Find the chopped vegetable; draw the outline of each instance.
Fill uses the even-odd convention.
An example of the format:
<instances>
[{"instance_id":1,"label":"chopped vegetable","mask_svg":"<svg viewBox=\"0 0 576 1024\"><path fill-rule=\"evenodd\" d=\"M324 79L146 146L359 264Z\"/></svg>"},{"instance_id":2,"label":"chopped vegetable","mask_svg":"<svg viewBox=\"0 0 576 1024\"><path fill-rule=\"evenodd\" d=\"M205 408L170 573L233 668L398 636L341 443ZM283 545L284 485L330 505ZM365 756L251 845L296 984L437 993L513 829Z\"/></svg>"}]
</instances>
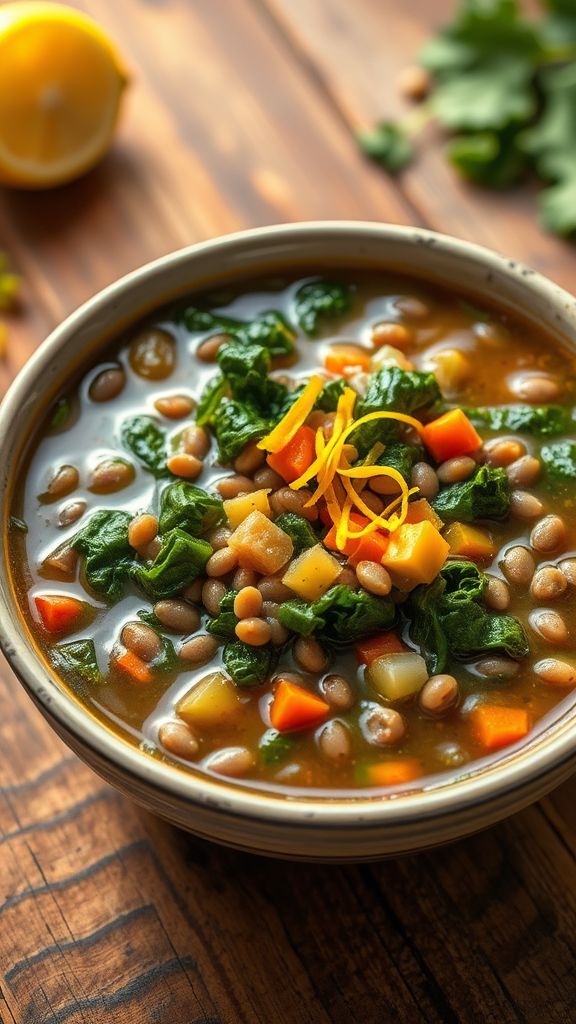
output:
<instances>
[{"instance_id":1,"label":"chopped vegetable","mask_svg":"<svg viewBox=\"0 0 576 1024\"><path fill-rule=\"evenodd\" d=\"M93 514L71 542L71 546L85 558L84 571L86 581L93 590L113 602L119 600L137 564L134 550L128 542L128 528L132 518L128 513L118 510L103 510Z\"/></svg>"},{"instance_id":2,"label":"chopped vegetable","mask_svg":"<svg viewBox=\"0 0 576 1024\"><path fill-rule=\"evenodd\" d=\"M396 653L388 653L374 659L369 666L366 677L370 684L386 699L390 701L397 701L406 699L419 691L428 679L428 673L425 661L421 656L413 652L402 652Z\"/></svg>"},{"instance_id":3,"label":"chopped vegetable","mask_svg":"<svg viewBox=\"0 0 576 1024\"><path fill-rule=\"evenodd\" d=\"M294 513L283 513L275 519L276 526L289 536L293 543L294 555L298 556L305 550L312 547L318 543L318 539L309 522L304 517Z\"/></svg>"},{"instance_id":4,"label":"chopped vegetable","mask_svg":"<svg viewBox=\"0 0 576 1024\"><path fill-rule=\"evenodd\" d=\"M371 374L367 391L364 397L358 404L357 414L361 417L373 412L394 411L398 413L409 414L432 409L441 397L437 381L433 374L403 370L397 367L389 367ZM385 423L375 420L364 425L353 433L350 439L362 455L367 453L377 441L396 441L398 432L398 425L392 421Z\"/></svg>"},{"instance_id":5,"label":"chopped vegetable","mask_svg":"<svg viewBox=\"0 0 576 1024\"><path fill-rule=\"evenodd\" d=\"M302 598L310 601L314 601L321 597L332 585L341 571L341 565L320 543L306 550L292 562L283 576L282 582Z\"/></svg>"},{"instance_id":6,"label":"chopped vegetable","mask_svg":"<svg viewBox=\"0 0 576 1024\"><path fill-rule=\"evenodd\" d=\"M281 476L286 482L291 483L303 474L315 459L315 432L306 425L301 425L286 446L277 452L271 452L267 457L267 461L271 468Z\"/></svg>"},{"instance_id":7,"label":"chopped vegetable","mask_svg":"<svg viewBox=\"0 0 576 1024\"><path fill-rule=\"evenodd\" d=\"M318 330L320 322L338 318L350 308L352 299L350 288L345 285L325 280L318 280L305 283L299 287L294 297L294 310L296 319L299 325L308 336L315 336Z\"/></svg>"},{"instance_id":8,"label":"chopped vegetable","mask_svg":"<svg viewBox=\"0 0 576 1024\"><path fill-rule=\"evenodd\" d=\"M366 770L366 781L368 785L385 787L400 786L413 781L422 775L422 764L417 758L407 758L385 761L375 764L369 765Z\"/></svg>"},{"instance_id":9,"label":"chopped vegetable","mask_svg":"<svg viewBox=\"0 0 576 1024\"><path fill-rule=\"evenodd\" d=\"M217 496L208 494L207 492L181 480L169 485L162 491L160 509L159 529L161 534L165 534L177 527L194 536L200 536L224 522L224 510L222 500Z\"/></svg>"},{"instance_id":10,"label":"chopped vegetable","mask_svg":"<svg viewBox=\"0 0 576 1024\"><path fill-rule=\"evenodd\" d=\"M347 643L355 641L387 629L393 624L395 616L395 607L391 599L376 597L364 590L354 590L345 584L337 584L316 601L311 603L296 599L283 602L279 611L279 619L282 625L296 633L305 636L315 635L318 639L331 643Z\"/></svg>"},{"instance_id":11,"label":"chopped vegetable","mask_svg":"<svg viewBox=\"0 0 576 1024\"><path fill-rule=\"evenodd\" d=\"M257 511L269 519L272 515L268 498L271 489L266 488L239 495L238 497L225 500L223 504L225 514L232 529L236 529L252 512Z\"/></svg>"},{"instance_id":12,"label":"chopped vegetable","mask_svg":"<svg viewBox=\"0 0 576 1024\"><path fill-rule=\"evenodd\" d=\"M332 346L326 355L324 363L327 370L332 373L344 376L349 376L358 371L368 371L370 368L370 353L356 345L344 344L343 343Z\"/></svg>"},{"instance_id":13,"label":"chopped vegetable","mask_svg":"<svg viewBox=\"0 0 576 1024\"><path fill-rule=\"evenodd\" d=\"M295 334L281 312L274 310L259 313L253 321L243 321L219 313L200 309L194 306L189 306L183 311L182 318L188 330L196 332L221 331L246 344L255 343L266 346L272 356L289 355L294 351Z\"/></svg>"},{"instance_id":14,"label":"chopped vegetable","mask_svg":"<svg viewBox=\"0 0 576 1024\"><path fill-rule=\"evenodd\" d=\"M213 672L194 683L192 687L179 701L176 706L176 713L191 726L203 730L213 729L236 718L242 711L242 705L240 701L238 691L230 679L221 672Z\"/></svg>"},{"instance_id":15,"label":"chopped vegetable","mask_svg":"<svg viewBox=\"0 0 576 1024\"><path fill-rule=\"evenodd\" d=\"M576 442L566 440L543 445L540 451L540 458L551 481L560 482L576 480Z\"/></svg>"},{"instance_id":16,"label":"chopped vegetable","mask_svg":"<svg viewBox=\"0 0 576 1024\"><path fill-rule=\"evenodd\" d=\"M456 557L467 558L477 562L489 561L496 555L496 548L492 536L487 530L459 522L453 522L448 526L443 535L450 547L450 554Z\"/></svg>"},{"instance_id":17,"label":"chopped vegetable","mask_svg":"<svg viewBox=\"0 0 576 1024\"><path fill-rule=\"evenodd\" d=\"M518 404L519 405L465 409L466 413L475 427L495 432L524 433L537 436L556 436L570 431L574 424L571 415L567 409L557 405L538 406Z\"/></svg>"},{"instance_id":18,"label":"chopped vegetable","mask_svg":"<svg viewBox=\"0 0 576 1024\"><path fill-rule=\"evenodd\" d=\"M150 665L133 652L128 650L118 655L114 660L115 664L135 682L145 684L152 682L153 678L153 674Z\"/></svg>"},{"instance_id":19,"label":"chopped vegetable","mask_svg":"<svg viewBox=\"0 0 576 1024\"><path fill-rule=\"evenodd\" d=\"M339 399L341 398L347 383L343 379L339 378L325 383L316 401L314 408L326 412L336 411Z\"/></svg>"},{"instance_id":20,"label":"chopped vegetable","mask_svg":"<svg viewBox=\"0 0 576 1024\"><path fill-rule=\"evenodd\" d=\"M310 728L319 724L327 717L330 709L329 705L316 695L289 680L281 679L276 688L270 708L270 719L273 727L280 733Z\"/></svg>"},{"instance_id":21,"label":"chopped vegetable","mask_svg":"<svg viewBox=\"0 0 576 1024\"><path fill-rule=\"evenodd\" d=\"M135 580L149 596L155 600L167 598L179 593L201 574L212 552L210 544L199 538L192 537L177 527L164 536L161 548L151 565L138 567L134 573Z\"/></svg>"},{"instance_id":22,"label":"chopped vegetable","mask_svg":"<svg viewBox=\"0 0 576 1024\"><path fill-rule=\"evenodd\" d=\"M236 639L225 646L223 656L225 666L234 682L237 686L246 687L259 685L269 677L275 660L275 653L273 648L269 645L257 647L251 646Z\"/></svg>"},{"instance_id":23,"label":"chopped vegetable","mask_svg":"<svg viewBox=\"0 0 576 1024\"><path fill-rule=\"evenodd\" d=\"M284 735L273 729L268 729L260 739L258 746L261 759L265 765L274 765L286 759L292 751L293 747L293 740L288 736Z\"/></svg>"},{"instance_id":24,"label":"chopped vegetable","mask_svg":"<svg viewBox=\"0 0 576 1024\"><path fill-rule=\"evenodd\" d=\"M247 568L251 568L263 574L273 574L284 567L293 554L293 543L289 536L261 512L256 510L240 523L228 541L229 546L236 552L242 565Z\"/></svg>"},{"instance_id":25,"label":"chopped vegetable","mask_svg":"<svg viewBox=\"0 0 576 1024\"><path fill-rule=\"evenodd\" d=\"M235 400L224 398L218 406L212 417L211 425L214 431L218 445L218 459L221 464L225 465L232 462L250 442L259 440L268 432L270 424L257 409L245 402L241 403Z\"/></svg>"},{"instance_id":26,"label":"chopped vegetable","mask_svg":"<svg viewBox=\"0 0 576 1024\"><path fill-rule=\"evenodd\" d=\"M77 676L83 682L90 685L100 684L103 680L98 664L93 640L85 639L57 645L54 649L56 666Z\"/></svg>"},{"instance_id":27,"label":"chopped vegetable","mask_svg":"<svg viewBox=\"0 0 576 1024\"><path fill-rule=\"evenodd\" d=\"M258 447L270 453L276 453L282 450L292 439L303 424L314 407L316 401L323 387L323 382L321 376L312 376L304 389L293 404L270 434L263 438Z\"/></svg>"},{"instance_id":28,"label":"chopped vegetable","mask_svg":"<svg viewBox=\"0 0 576 1024\"><path fill-rule=\"evenodd\" d=\"M422 435L424 443L436 461L440 463L451 458L470 454L478 450L482 444L482 440L466 415L461 409L454 409L444 414L426 425L423 430Z\"/></svg>"},{"instance_id":29,"label":"chopped vegetable","mask_svg":"<svg viewBox=\"0 0 576 1024\"><path fill-rule=\"evenodd\" d=\"M136 457L142 466L157 477L168 475L166 467L166 437L164 431L153 417L140 415L124 419L121 428L121 438L123 446L129 449Z\"/></svg>"},{"instance_id":30,"label":"chopped vegetable","mask_svg":"<svg viewBox=\"0 0 576 1024\"><path fill-rule=\"evenodd\" d=\"M201 394L196 411L196 422L198 426L208 426L213 427L216 421L217 413L221 402L226 393L227 388L226 382L220 373L209 380L205 386Z\"/></svg>"},{"instance_id":31,"label":"chopped vegetable","mask_svg":"<svg viewBox=\"0 0 576 1024\"><path fill-rule=\"evenodd\" d=\"M395 631L391 630L372 638L364 640L355 644L355 649L358 661L369 666L375 660L385 655L397 653L403 653L409 650L401 640Z\"/></svg>"},{"instance_id":32,"label":"chopped vegetable","mask_svg":"<svg viewBox=\"0 0 576 1024\"><path fill-rule=\"evenodd\" d=\"M449 549L449 545L429 520L413 524L406 522L393 533L381 562L398 580L407 580L411 584L432 582L438 574L445 562Z\"/></svg>"},{"instance_id":33,"label":"chopped vegetable","mask_svg":"<svg viewBox=\"0 0 576 1024\"><path fill-rule=\"evenodd\" d=\"M453 519L465 522L470 522L480 519L502 519L508 511L510 500L510 487L506 471L501 467L480 466L472 477L467 480L452 484L442 489L432 503L435 512L443 519Z\"/></svg>"},{"instance_id":34,"label":"chopped vegetable","mask_svg":"<svg viewBox=\"0 0 576 1024\"><path fill-rule=\"evenodd\" d=\"M239 620L234 611L234 603L237 593L233 590L228 590L221 600L218 615L210 619L206 627L209 633L231 639L236 639L235 628Z\"/></svg>"},{"instance_id":35,"label":"chopped vegetable","mask_svg":"<svg viewBox=\"0 0 576 1024\"><path fill-rule=\"evenodd\" d=\"M429 521L437 530L441 530L444 524L442 519L438 515L426 499L419 499L409 503L405 523L419 523L425 521Z\"/></svg>"},{"instance_id":36,"label":"chopped vegetable","mask_svg":"<svg viewBox=\"0 0 576 1024\"><path fill-rule=\"evenodd\" d=\"M528 734L530 727L528 711L522 708L485 704L475 708L470 715L473 733L478 742L487 750L496 750L520 740Z\"/></svg>"},{"instance_id":37,"label":"chopped vegetable","mask_svg":"<svg viewBox=\"0 0 576 1024\"><path fill-rule=\"evenodd\" d=\"M87 606L85 603L74 598L63 595L55 594L51 595L35 595L34 602L44 629L51 633L60 633L70 631L77 626Z\"/></svg>"},{"instance_id":38,"label":"chopped vegetable","mask_svg":"<svg viewBox=\"0 0 576 1024\"><path fill-rule=\"evenodd\" d=\"M374 531L371 533L367 534L358 541L349 541L352 548L348 555L348 560L354 568L362 561L372 561L381 564L388 550L390 540L390 536L380 531Z\"/></svg>"}]
</instances>

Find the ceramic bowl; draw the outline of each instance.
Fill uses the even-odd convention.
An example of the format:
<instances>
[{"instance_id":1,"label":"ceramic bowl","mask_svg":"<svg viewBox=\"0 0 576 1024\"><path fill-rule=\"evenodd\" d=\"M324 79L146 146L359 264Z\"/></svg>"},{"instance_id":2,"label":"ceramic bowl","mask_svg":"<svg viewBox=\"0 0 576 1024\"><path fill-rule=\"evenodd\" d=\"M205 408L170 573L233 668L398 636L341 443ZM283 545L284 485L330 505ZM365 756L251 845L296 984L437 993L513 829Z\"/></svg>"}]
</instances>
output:
<instances>
[{"instance_id":1,"label":"ceramic bowl","mask_svg":"<svg viewBox=\"0 0 576 1024\"><path fill-rule=\"evenodd\" d=\"M66 690L32 643L7 580L6 522L13 483L18 477L33 430L66 378L97 361L99 351L117 331L168 299L230 275L255 273L291 263L334 264L353 270L357 265L376 264L419 274L434 282L465 291L532 320L565 344L576 344L576 303L570 295L528 268L475 245L419 229L355 222L322 222L256 229L198 244L162 258L126 276L91 299L55 330L30 360L12 386L0 409L0 435L3 447L0 499L5 518L0 563L0 643L11 665L34 702L64 741L102 777L151 811L200 836L245 850L292 858L357 861L408 852L453 840L485 827L533 802L570 775L576 763L576 706L568 699L556 718L547 719L535 731L530 741L486 766L469 769L459 781L435 781L431 786L392 797L359 792L357 797L287 797L161 763L121 739L95 718Z\"/></svg>"}]
</instances>

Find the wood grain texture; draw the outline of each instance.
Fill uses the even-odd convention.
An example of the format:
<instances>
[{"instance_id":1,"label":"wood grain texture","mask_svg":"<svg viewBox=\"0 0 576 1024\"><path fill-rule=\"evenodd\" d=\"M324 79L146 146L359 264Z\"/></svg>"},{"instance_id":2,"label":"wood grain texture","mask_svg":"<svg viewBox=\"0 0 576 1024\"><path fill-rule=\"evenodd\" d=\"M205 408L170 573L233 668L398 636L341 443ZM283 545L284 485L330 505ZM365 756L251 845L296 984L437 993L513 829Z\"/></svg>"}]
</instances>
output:
<instances>
[{"instance_id":1,"label":"wood grain texture","mask_svg":"<svg viewBox=\"0 0 576 1024\"><path fill-rule=\"evenodd\" d=\"M125 801L80 763L51 732L3 664L0 688L0 1020L8 1024L334 1024L416 1024L572 1023L576 1001L576 813L573 784L501 826L444 850L371 866L345 868L283 864L216 848L177 831ZM318 217L353 217L425 224L499 247L534 264L568 286L576 268L574 251L539 232L529 194L485 196L455 182L434 144L400 183L393 183L361 158L351 137L351 127L397 109L392 78L434 24L448 14L452 2L343 0L87 0L75 5L95 15L115 36L133 69L134 79L118 144L100 168L72 186L44 195L0 192L0 242L24 277L23 309L11 319L11 346L0 372L0 387L6 384L53 325L89 295L136 265L186 243L245 226Z\"/></svg>"}]
</instances>

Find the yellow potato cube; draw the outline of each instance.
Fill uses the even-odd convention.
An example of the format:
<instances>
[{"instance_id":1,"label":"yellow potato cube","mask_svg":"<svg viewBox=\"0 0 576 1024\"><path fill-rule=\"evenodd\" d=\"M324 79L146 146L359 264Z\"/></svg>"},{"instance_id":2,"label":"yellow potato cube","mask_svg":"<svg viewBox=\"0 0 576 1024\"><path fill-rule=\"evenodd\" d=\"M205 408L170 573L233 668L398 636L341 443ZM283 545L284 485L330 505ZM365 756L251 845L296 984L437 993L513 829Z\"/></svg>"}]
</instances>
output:
<instances>
[{"instance_id":1,"label":"yellow potato cube","mask_svg":"<svg viewBox=\"0 0 576 1024\"><path fill-rule=\"evenodd\" d=\"M454 522L445 529L444 538L449 543L451 555L468 558L476 561L490 561L496 553L496 548L492 536L487 530L466 523Z\"/></svg>"},{"instance_id":2,"label":"yellow potato cube","mask_svg":"<svg viewBox=\"0 0 576 1024\"><path fill-rule=\"evenodd\" d=\"M472 365L469 357L458 349L446 348L436 352L431 356L426 368L430 368L434 373L443 392L450 393L458 390L470 377L472 370Z\"/></svg>"},{"instance_id":3,"label":"yellow potato cube","mask_svg":"<svg viewBox=\"0 0 576 1024\"><path fill-rule=\"evenodd\" d=\"M305 600L314 601L320 597L332 586L342 569L341 565L323 546L319 544L303 552L289 567L283 578L283 583Z\"/></svg>"},{"instance_id":4,"label":"yellow potato cube","mask_svg":"<svg viewBox=\"0 0 576 1024\"><path fill-rule=\"evenodd\" d=\"M257 490L251 493L244 494L232 499L225 500L223 503L224 510L230 525L234 530L254 511L258 511L268 518L272 517L268 497L271 488Z\"/></svg>"},{"instance_id":5,"label":"yellow potato cube","mask_svg":"<svg viewBox=\"0 0 576 1024\"><path fill-rule=\"evenodd\" d=\"M255 570L266 575L274 573L286 565L293 553L293 543L290 537L260 511L255 510L237 527L227 543L237 553L240 562L243 567Z\"/></svg>"},{"instance_id":6,"label":"yellow potato cube","mask_svg":"<svg viewBox=\"0 0 576 1024\"><path fill-rule=\"evenodd\" d=\"M449 544L428 520L415 524L405 523L392 534L387 550L382 559L382 564L394 575L413 584L431 583L443 566L449 551Z\"/></svg>"},{"instance_id":7,"label":"yellow potato cube","mask_svg":"<svg viewBox=\"0 0 576 1024\"><path fill-rule=\"evenodd\" d=\"M190 725L199 729L213 728L233 718L242 711L242 707L237 690L231 680L221 672L213 672L194 683L193 687L180 700L176 706L176 713Z\"/></svg>"},{"instance_id":8,"label":"yellow potato cube","mask_svg":"<svg viewBox=\"0 0 576 1024\"><path fill-rule=\"evenodd\" d=\"M435 528L439 530L443 527L444 523L426 499L419 499L409 503L405 522L410 523L417 523L426 520L430 521Z\"/></svg>"},{"instance_id":9,"label":"yellow potato cube","mask_svg":"<svg viewBox=\"0 0 576 1024\"><path fill-rule=\"evenodd\" d=\"M385 698L391 701L402 700L419 691L428 679L428 673L425 661L421 656L411 652L383 655L372 662L367 670L367 678L371 685Z\"/></svg>"}]
</instances>

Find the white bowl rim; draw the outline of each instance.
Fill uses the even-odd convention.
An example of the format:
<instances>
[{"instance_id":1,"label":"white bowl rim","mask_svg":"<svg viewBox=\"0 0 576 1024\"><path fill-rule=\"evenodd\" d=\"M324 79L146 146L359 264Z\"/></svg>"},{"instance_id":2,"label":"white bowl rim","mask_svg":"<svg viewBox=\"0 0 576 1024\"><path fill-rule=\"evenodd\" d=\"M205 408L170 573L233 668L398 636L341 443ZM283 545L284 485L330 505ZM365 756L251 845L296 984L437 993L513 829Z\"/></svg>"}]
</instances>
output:
<instances>
[{"instance_id":1,"label":"white bowl rim","mask_svg":"<svg viewBox=\"0 0 576 1024\"><path fill-rule=\"evenodd\" d=\"M286 825L337 827L348 824L363 828L406 824L480 805L530 783L575 757L576 731L568 729L556 736L561 719L550 727L535 746L508 762L495 762L495 768L444 786L381 798L372 790L369 796L339 797L336 790L333 796L295 796L250 789L248 780L245 785L175 768L146 755L134 745L119 738L84 710L81 704L62 687L55 686L53 678L22 633L9 624L16 603L6 582L6 540L0 552L0 645L14 671L48 719L55 719L63 733L70 733L84 745L144 785L194 804L224 811L228 815ZM0 406L0 437L4 438L23 407L32 380L48 368L53 357L83 324L105 309L128 287L153 278L158 271L183 264L190 258L251 242L275 243L290 238L312 239L319 234L359 241L362 237L435 247L451 256L471 259L486 269L516 280L529 278L529 288L556 310L557 319L572 322L576 333L576 300L561 287L525 265L479 245L427 229L366 221L327 220L274 225L239 231L185 247L139 267L97 293L63 321L37 349L14 380ZM9 476L5 468L0 483L0 500L5 498Z\"/></svg>"}]
</instances>

